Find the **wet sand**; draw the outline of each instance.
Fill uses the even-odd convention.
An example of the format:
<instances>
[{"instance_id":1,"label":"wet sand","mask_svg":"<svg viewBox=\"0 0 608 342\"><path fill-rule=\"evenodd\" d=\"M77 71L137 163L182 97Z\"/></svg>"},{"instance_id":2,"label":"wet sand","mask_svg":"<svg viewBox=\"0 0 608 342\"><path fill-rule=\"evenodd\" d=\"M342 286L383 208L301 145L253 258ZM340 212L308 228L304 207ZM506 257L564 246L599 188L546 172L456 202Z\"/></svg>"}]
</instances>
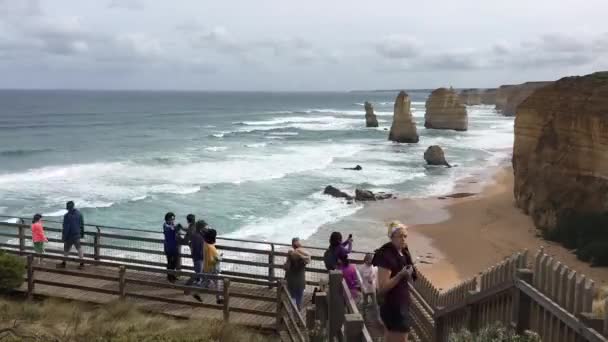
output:
<instances>
[{"instance_id":1,"label":"wet sand","mask_svg":"<svg viewBox=\"0 0 608 342\"><path fill-rule=\"evenodd\" d=\"M400 199L369 203L355 214L338 222L324 226L309 240L317 245L325 245L330 232L334 230L341 231L345 236L352 232L355 238L355 249L360 250L372 251L388 240L386 236L386 223L392 220L399 220L409 225L409 244L413 254L419 258L419 268L440 288L448 288L479 273L518 251L529 250L531 255L544 245L545 251L578 272L587 275L596 281L596 286L606 285L608 281L608 268L594 268L585 263L578 261L573 253L557 244L544 240L540 237L530 218L515 207L513 196L513 173L510 166L503 165L493 170L489 170L489 180L472 178L463 180L456 189L455 193L469 193L453 198Z\"/></svg>"}]
</instances>

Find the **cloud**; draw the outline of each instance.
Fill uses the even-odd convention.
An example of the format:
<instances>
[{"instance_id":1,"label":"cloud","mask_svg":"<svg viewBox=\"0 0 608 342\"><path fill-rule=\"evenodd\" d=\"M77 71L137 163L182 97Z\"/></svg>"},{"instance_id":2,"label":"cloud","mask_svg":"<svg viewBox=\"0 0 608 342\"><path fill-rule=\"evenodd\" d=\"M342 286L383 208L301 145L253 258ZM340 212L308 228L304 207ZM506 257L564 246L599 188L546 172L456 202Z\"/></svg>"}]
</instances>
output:
<instances>
[{"instance_id":1,"label":"cloud","mask_svg":"<svg viewBox=\"0 0 608 342\"><path fill-rule=\"evenodd\" d=\"M5 16L32 16L41 15L42 11L39 0L21 0L17 1L11 0L0 0L0 15Z\"/></svg>"},{"instance_id":2,"label":"cloud","mask_svg":"<svg viewBox=\"0 0 608 342\"><path fill-rule=\"evenodd\" d=\"M401 35L389 35L376 44L375 48L378 54L386 58L393 59L399 59L416 57L419 53L420 45L416 39L412 37Z\"/></svg>"},{"instance_id":3,"label":"cloud","mask_svg":"<svg viewBox=\"0 0 608 342\"><path fill-rule=\"evenodd\" d=\"M608 52L608 34L599 37L594 41L583 36L578 37L567 34L560 34L553 33L542 35L534 39L524 41L517 43L502 41L491 44L489 48L464 49L442 49L415 43L415 38L395 38L400 36L393 35L384 39L381 43L376 45L376 53L385 59L379 69L384 71L397 70L429 71L438 70L466 71L471 70L512 68L517 69L566 67L583 66L591 64L598 59L601 53Z\"/></svg>"},{"instance_id":4,"label":"cloud","mask_svg":"<svg viewBox=\"0 0 608 342\"><path fill-rule=\"evenodd\" d=\"M108 3L107 8L112 9L117 9L138 10L143 10L144 8L143 3L142 3L138 0L112 0Z\"/></svg>"}]
</instances>

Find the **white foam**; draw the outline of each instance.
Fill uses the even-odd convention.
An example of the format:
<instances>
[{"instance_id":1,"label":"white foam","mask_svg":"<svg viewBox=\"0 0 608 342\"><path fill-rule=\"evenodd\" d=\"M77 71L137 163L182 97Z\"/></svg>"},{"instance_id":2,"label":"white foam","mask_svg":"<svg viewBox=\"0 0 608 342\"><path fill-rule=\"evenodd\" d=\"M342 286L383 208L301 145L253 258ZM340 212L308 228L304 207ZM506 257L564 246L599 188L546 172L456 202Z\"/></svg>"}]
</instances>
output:
<instances>
[{"instance_id":1,"label":"white foam","mask_svg":"<svg viewBox=\"0 0 608 342\"><path fill-rule=\"evenodd\" d=\"M61 210L52 211L54 212L44 213L41 215L44 217L60 217L66 214L67 212L67 210L65 209L59 209Z\"/></svg>"},{"instance_id":2,"label":"white foam","mask_svg":"<svg viewBox=\"0 0 608 342\"><path fill-rule=\"evenodd\" d=\"M244 146L248 148L262 148L267 146L267 144L265 143L255 143L251 144L245 144Z\"/></svg>"},{"instance_id":3,"label":"white foam","mask_svg":"<svg viewBox=\"0 0 608 342\"><path fill-rule=\"evenodd\" d=\"M149 196L145 195L141 195L143 196L137 196L132 198L131 201L138 201L146 199Z\"/></svg>"},{"instance_id":4,"label":"white foam","mask_svg":"<svg viewBox=\"0 0 608 342\"><path fill-rule=\"evenodd\" d=\"M316 232L320 226L338 221L342 218L353 214L363 207L359 203L348 204L343 200L324 195L319 192L310 196L304 200L297 201L283 216L271 218L262 218L258 219L253 222L241 227L236 231L226 236L243 238L248 237L253 237L271 240L281 242L289 242L292 238L296 236L302 239L306 239Z\"/></svg>"},{"instance_id":5,"label":"white foam","mask_svg":"<svg viewBox=\"0 0 608 342\"><path fill-rule=\"evenodd\" d=\"M35 196L43 202L41 206L52 208L69 200L74 200L79 208L107 207L117 202L130 200L134 198L156 193L189 194L200 191L202 184L232 183L276 179L281 178L289 174L325 168L332 163L335 157L353 155L364 148L359 144L316 144L305 146L288 146L277 148L270 156L261 149L259 153L250 153L242 155L228 155L225 160L215 161L193 161L189 163L158 165L143 164L131 161L83 164L46 167L20 172L0 175L0 198L13 197L27 198Z\"/></svg>"},{"instance_id":6,"label":"white foam","mask_svg":"<svg viewBox=\"0 0 608 342\"><path fill-rule=\"evenodd\" d=\"M210 135L214 137L217 138L223 138L225 135L225 133L217 133Z\"/></svg>"},{"instance_id":7,"label":"white foam","mask_svg":"<svg viewBox=\"0 0 608 342\"><path fill-rule=\"evenodd\" d=\"M296 136L300 134L297 132L273 132L269 134L275 136Z\"/></svg>"},{"instance_id":8,"label":"white foam","mask_svg":"<svg viewBox=\"0 0 608 342\"><path fill-rule=\"evenodd\" d=\"M205 150L208 151L213 152L217 152L224 151L228 149L228 147L222 146L209 146L211 147L206 147Z\"/></svg>"},{"instance_id":9,"label":"white foam","mask_svg":"<svg viewBox=\"0 0 608 342\"><path fill-rule=\"evenodd\" d=\"M271 130L294 128L304 130L318 131L337 130L347 130L364 128L361 119L346 118L331 116L319 116L317 117L292 117L275 119L271 120L242 122L246 126L238 130L241 132L266 131Z\"/></svg>"}]
</instances>

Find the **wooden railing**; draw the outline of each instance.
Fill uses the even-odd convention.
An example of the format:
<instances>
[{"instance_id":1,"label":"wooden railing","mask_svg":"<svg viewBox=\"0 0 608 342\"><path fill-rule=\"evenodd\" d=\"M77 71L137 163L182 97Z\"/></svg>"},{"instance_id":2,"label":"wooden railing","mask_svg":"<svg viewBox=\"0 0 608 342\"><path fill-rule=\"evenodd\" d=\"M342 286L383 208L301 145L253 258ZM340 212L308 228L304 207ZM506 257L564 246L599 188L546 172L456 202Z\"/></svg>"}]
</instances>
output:
<instances>
[{"instance_id":1,"label":"wooden railing","mask_svg":"<svg viewBox=\"0 0 608 342\"><path fill-rule=\"evenodd\" d=\"M290 341L295 342L309 342L307 327L306 323L299 310L289 294L285 282L281 281L277 290L277 301L278 305L277 316L277 325L281 331L285 331Z\"/></svg>"},{"instance_id":2,"label":"wooden railing","mask_svg":"<svg viewBox=\"0 0 608 342\"><path fill-rule=\"evenodd\" d=\"M89 225L86 229L81 243L86 257L98 260L162 268L166 266L164 258L162 234L132 229ZM284 277L283 265L287 256L289 245L284 244L226 238L218 238L217 249L224 254L222 260L222 274L276 282ZM22 252L33 251L30 226L23 223L9 223L1 222L0 227L0 247L12 249ZM321 280L325 278L327 273L323 263L323 247L305 247L312 255L312 262L306 269L306 281L308 285L319 286ZM49 243L46 249L47 253L62 255L61 227L53 227L51 223L60 223L46 221L45 231L49 238ZM182 246L180 262L182 269L192 270L189 246ZM351 253L352 263L361 264L365 253L355 251Z\"/></svg>"},{"instance_id":3,"label":"wooden railing","mask_svg":"<svg viewBox=\"0 0 608 342\"><path fill-rule=\"evenodd\" d=\"M43 285L111 295L121 299L129 298L211 309L223 311L223 319L228 322L230 318L230 313L235 312L268 317L276 317L276 311L265 311L244 307L230 306L231 298L245 298L253 302L276 303L276 307L281 307L278 298L250 293L231 291L231 285L240 284L265 286L274 285L264 281L209 274L198 274L198 276L223 282L222 290L217 290L195 286L175 284L155 279L144 279L140 273L165 276L168 272L178 276L193 277L196 273L179 271L169 271L145 266L129 265L122 265L108 262L84 259L84 263L90 266L101 267L107 272L94 273L53 267L48 267L43 264L39 265L34 262L34 258L45 260L79 263L83 260L78 258L49 255L26 253L27 263L27 294L29 298L36 294L36 285ZM148 295L131 289L134 285L157 289L172 289L189 293L195 293L221 295L224 299L222 304L212 304L155 295ZM60 274L60 275L83 279L83 281L72 282L47 280L41 274ZM114 286L83 285L85 279L92 279L105 282ZM17 250L12 253L21 254Z\"/></svg>"},{"instance_id":4,"label":"wooden railing","mask_svg":"<svg viewBox=\"0 0 608 342\"><path fill-rule=\"evenodd\" d=\"M604 342L608 341L608 316L596 317L591 312L594 295L594 282L583 276L579 276L564 265L547 255L541 249L530 264L526 252L516 254L482 273L478 277L465 281L449 290L440 293L423 275L412 287L412 295L413 303L411 311L414 334L419 341L447 341L450 334L465 329L474 332L499 322L521 333L528 330L538 333L543 341L589 341Z\"/></svg>"}]
</instances>

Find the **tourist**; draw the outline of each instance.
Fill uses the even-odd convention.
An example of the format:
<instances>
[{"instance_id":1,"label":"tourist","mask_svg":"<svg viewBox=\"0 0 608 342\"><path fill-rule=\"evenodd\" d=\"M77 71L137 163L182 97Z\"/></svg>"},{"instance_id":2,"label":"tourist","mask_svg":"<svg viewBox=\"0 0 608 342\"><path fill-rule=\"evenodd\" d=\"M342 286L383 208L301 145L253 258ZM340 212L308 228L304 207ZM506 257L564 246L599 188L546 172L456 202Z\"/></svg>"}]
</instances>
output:
<instances>
[{"instance_id":1,"label":"tourist","mask_svg":"<svg viewBox=\"0 0 608 342\"><path fill-rule=\"evenodd\" d=\"M179 228L175 224L175 214L169 211L165 216L165 221L163 225L164 241L164 251L166 256L167 262L167 270L171 271L175 271L178 267L179 251ZM169 282L174 283L178 278L174 273L168 272L167 274L167 278Z\"/></svg>"},{"instance_id":2,"label":"tourist","mask_svg":"<svg viewBox=\"0 0 608 342\"><path fill-rule=\"evenodd\" d=\"M182 240L181 239L181 244L185 245L189 245L191 236L195 231L196 223L196 218L194 214L188 214L186 217L187 223L187 227L185 231L185 234Z\"/></svg>"},{"instance_id":3,"label":"tourist","mask_svg":"<svg viewBox=\"0 0 608 342\"><path fill-rule=\"evenodd\" d=\"M368 305L372 304L375 309L377 305L376 298L377 269L372 263L373 258L373 254L367 253L364 258L364 264L360 266L359 272L362 280L361 285L363 300L364 305Z\"/></svg>"},{"instance_id":4,"label":"tourist","mask_svg":"<svg viewBox=\"0 0 608 342\"><path fill-rule=\"evenodd\" d=\"M84 238L84 220L82 215L75 207L75 203L72 201L68 201L66 205L67 212L63 218L62 240L64 244L64 256L68 257L72 246L76 247L80 261L79 269L84 269L83 252L80 239ZM62 268L66 268L66 262L65 260L56 266Z\"/></svg>"},{"instance_id":5,"label":"tourist","mask_svg":"<svg viewBox=\"0 0 608 342\"><path fill-rule=\"evenodd\" d=\"M203 272L203 260L204 238L203 234L207 228L207 224L202 220L194 223L194 230L190 236L190 248L194 271L195 275L192 276L187 285L191 285L193 284L200 285L202 281L200 274ZM197 293L192 296L199 301L203 301Z\"/></svg>"},{"instance_id":6,"label":"tourist","mask_svg":"<svg viewBox=\"0 0 608 342\"><path fill-rule=\"evenodd\" d=\"M32 239L34 250L36 253L41 255L45 253L44 244L49 241L45 235L42 220L42 214L35 214L33 217L31 228ZM42 260L42 255L38 259L38 264L41 264Z\"/></svg>"},{"instance_id":7,"label":"tourist","mask_svg":"<svg viewBox=\"0 0 608 342\"><path fill-rule=\"evenodd\" d=\"M409 286L408 282L416 280L417 274L406 241L408 227L398 222L392 222L389 226L388 235L391 241L385 244L376 251L373 260L373 265L378 267L378 299L380 303L380 316L385 327L384 342L400 342L407 341L411 325L409 309L410 301Z\"/></svg>"},{"instance_id":8,"label":"tourist","mask_svg":"<svg viewBox=\"0 0 608 342\"><path fill-rule=\"evenodd\" d=\"M222 284L220 280L214 277L220 274L220 266L221 256L215 246L217 234L216 229L208 229L204 236L203 257L203 268L204 278L208 274L212 275L212 277L208 277L204 281L204 286L214 290L221 291L221 286ZM223 304L223 296L219 292L216 296L217 304Z\"/></svg>"},{"instance_id":9,"label":"tourist","mask_svg":"<svg viewBox=\"0 0 608 342\"><path fill-rule=\"evenodd\" d=\"M355 303L359 303L361 296L361 278L355 266L351 264L346 254L343 254L338 261L338 269L342 272L344 280L348 288Z\"/></svg>"},{"instance_id":10,"label":"tourist","mask_svg":"<svg viewBox=\"0 0 608 342\"><path fill-rule=\"evenodd\" d=\"M337 263L343 256L347 256L352 250L352 242L353 244L352 233L347 240L343 242L342 234L338 232L332 232L329 241L330 245L324 254L324 260L325 266L328 271L335 270L337 269Z\"/></svg>"},{"instance_id":11,"label":"tourist","mask_svg":"<svg viewBox=\"0 0 608 342\"><path fill-rule=\"evenodd\" d=\"M285 269L285 277L289 294L299 310L302 310L302 303L306 282L305 271L306 265L310 263L311 259L310 254L303 249L301 245L300 239L296 237L292 239L292 249L288 253L284 267Z\"/></svg>"}]
</instances>

